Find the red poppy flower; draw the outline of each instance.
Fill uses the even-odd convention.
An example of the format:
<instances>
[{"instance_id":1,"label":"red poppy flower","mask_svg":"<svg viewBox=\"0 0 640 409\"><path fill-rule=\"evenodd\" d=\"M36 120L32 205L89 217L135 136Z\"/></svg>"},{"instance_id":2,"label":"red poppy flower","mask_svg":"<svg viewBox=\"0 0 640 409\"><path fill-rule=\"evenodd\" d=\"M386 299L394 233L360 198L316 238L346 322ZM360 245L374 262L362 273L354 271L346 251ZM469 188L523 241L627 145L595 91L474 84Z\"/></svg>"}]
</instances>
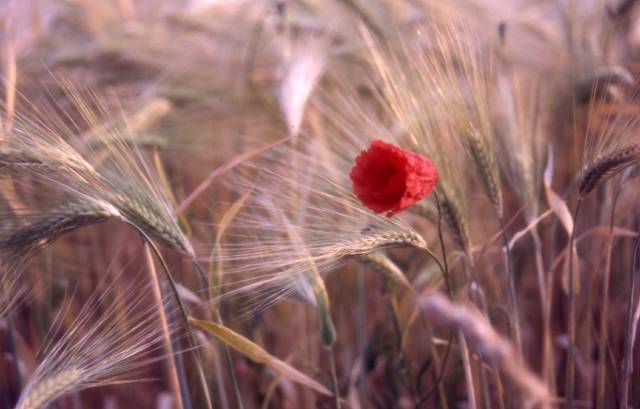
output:
<instances>
[{"instance_id":1,"label":"red poppy flower","mask_svg":"<svg viewBox=\"0 0 640 409\"><path fill-rule=\"evenodd\" d=\"M374 140L369 148L360 153L356 160L350 174L354 193L366 207L377 213L385 213L390 217L414 204L432 192L437 182L438 176L437 169L430 160L416 153L403 150L398 147L380 140Z\"/></svg>"}]
</instances>

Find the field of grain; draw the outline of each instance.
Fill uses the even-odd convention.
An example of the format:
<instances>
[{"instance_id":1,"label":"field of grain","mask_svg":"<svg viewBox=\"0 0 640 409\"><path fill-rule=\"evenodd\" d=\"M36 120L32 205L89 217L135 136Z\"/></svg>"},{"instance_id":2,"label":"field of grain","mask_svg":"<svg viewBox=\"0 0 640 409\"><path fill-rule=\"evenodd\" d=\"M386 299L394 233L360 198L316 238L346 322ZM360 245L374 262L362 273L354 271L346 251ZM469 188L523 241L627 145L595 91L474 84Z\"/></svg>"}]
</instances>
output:
<instances>
[{"instance_id":1,"label":"field of grain","mask_svg":"<svg viewBox=\"0 0 640 409\"><path fill-rule=\"evenodd\" d=\"M463 409L640 408L639 288L640 200L640 4L627 0L0 0L0 409L137 409L414 408Z\"/></svg>"}]
</instances>

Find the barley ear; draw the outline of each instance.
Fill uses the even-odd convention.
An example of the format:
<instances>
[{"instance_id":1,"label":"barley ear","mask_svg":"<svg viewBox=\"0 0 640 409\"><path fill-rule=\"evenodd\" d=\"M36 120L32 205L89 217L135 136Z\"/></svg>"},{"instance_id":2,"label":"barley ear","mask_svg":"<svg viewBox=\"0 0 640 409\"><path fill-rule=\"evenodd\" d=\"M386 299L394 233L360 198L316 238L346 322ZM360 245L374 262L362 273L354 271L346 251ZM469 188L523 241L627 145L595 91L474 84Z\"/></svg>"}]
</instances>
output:
<instances>
[{"instance_id":1,"label":"barley ear","mask_svg":"<svg viewBox=\"0 0 640 409\"><path fill-rule=\"evenodd\" d=\"M374 269L395 282L400 283L410 289L411 285L401 269L382 252L375 252L363 255L357 257L358 261Z\"/></svg>"},{"instance_id":2,"label":"barley ear","mask_svg":"<svg viewBox=\"0 0 640 409\"><path fill-rule=\"evenodd\" d=\"M456 243L465 253L470 254L471 243L467 221L464 216L463 209L458 199L447 186L446 183L442 182L438 191L440 199L440 208L442 217L449 230L452 237Z\"/></svg>"},{"instance_id":3,"label":"barley ear","mask_svg":"<svg viewBox=\"0 0 640 409\"><path fill-rule=\"evenodd\" d=\"M17 404L16 409L39 409L68 389L72 385L78 381L84 375L82 370L74 368L69 368L39 382L29 389L23 399Z\"/></svg>"},{"instance_id":4,"label":"barley ear","mask_svg":"<svg viewBox=\"0 0 640 409\"><path fill-rule=\"evenodd\" d=\"M25 254L32 250L57 239L64 234L85 226L105 221L114 215L100 207L91 204L71 203L63 207L58 208L44 214L40 214L34 217L27 223L21 226L4 228L5 232L0 233L0 251L7 251L19 254Z\"/></svg>"},{"instance_id":5,"label":"barley ear","mask_svg":"<svg viewBox=\"0 0 640 409\"><path fill-rule=\"evenodd\" d=\"M633 144L633 145L618 149L606 155L601 156L597 158L583 168L579 181L579 192L580 196L584 196L591 192L599 183L608 179L630 166L640 159L640 144Z\"/></svg>"},{"instance_id":6,"label":"barley ear","mask_svg":"<svg viewBox=\"0 0 640 409\"><path fill-rule=\"evenodd\" d=\"M496 211L498 218L502 218L503 214L503 203L501 191L500 182L498 171L493 155L483 136L475 128L471 127L465 133L471 155L474 161L485 189L486 193L494 207Z\"/></svg>"},{"instance_id":7,"label":"barley ear","mask_svg":"<svg viewBox=\"0 0 640 409\"><path fill-rule=\"evenodd\" d=\"M368 249L368 252L376 249L388 247L405 245L423 249L427 248L427 244L423 238L417 233L413 231L406 231L401 233L392 232L388 233L382 233L369 235L362 238L348 241L341 244L341 247L359 249Z\"/></svg>"}]
</instances>

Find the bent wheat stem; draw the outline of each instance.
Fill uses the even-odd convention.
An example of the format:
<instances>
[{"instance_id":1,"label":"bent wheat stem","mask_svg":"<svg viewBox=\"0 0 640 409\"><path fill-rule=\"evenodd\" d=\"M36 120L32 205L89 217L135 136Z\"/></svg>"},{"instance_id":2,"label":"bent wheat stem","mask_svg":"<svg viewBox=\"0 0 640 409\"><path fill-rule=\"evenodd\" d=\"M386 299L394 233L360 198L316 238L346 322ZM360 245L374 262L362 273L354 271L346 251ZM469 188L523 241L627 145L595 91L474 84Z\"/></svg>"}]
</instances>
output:
<instances>
[{"instance_id":1,"label":"bent wheat stem","mask_svg":"<svg viewBox=\"0 0 640 409\"><path fill-rule=\"evenodd\" d=\"M160 324L162 328L164 347L168 355L168 369L172 391L176 400L176 406L181 409L187 407L191 407L188 392L184 387L184 383L180 382L179 377L185 378L184 367L177 361L172 343L167 317L162 299L162 292L159 281L152 254L147 243L144 246L145 257L148 265L149 276L152 283L152 287L154 299L157 305Z\"/></svg>"},{"instance_id":2,"label":"bent wheat stem","mask_svg":"<svg viewBox=\"0 0 640 409\"><path fill-rule=\"evenodd\" d=\"M125 220L125 222L137 231L141 236L144 242L147 243L162 266L162 270L168 283L173 296L177 304L180 315L188 335L189 341L193 350L194 360L200 379L202 389L208 408L212 409L212 405L206 379L199 355L196 349L197 344L193 329L189 320L186 307L178 291L176 283L165 260L154 241L141 229L134 224Z\"/></svg>"}]
</instances>

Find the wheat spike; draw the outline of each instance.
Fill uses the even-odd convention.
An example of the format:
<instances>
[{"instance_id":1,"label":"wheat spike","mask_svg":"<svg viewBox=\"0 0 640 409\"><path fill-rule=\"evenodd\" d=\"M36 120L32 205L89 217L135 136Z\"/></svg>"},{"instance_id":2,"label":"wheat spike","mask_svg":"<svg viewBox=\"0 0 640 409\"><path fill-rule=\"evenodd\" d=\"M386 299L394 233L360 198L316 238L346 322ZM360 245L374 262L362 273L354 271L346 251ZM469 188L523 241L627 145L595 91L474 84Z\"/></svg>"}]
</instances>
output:
<instances>
[{"instance_id":1,"label":"wheat spike","mask_svg":"<svg viewBox=\"0 0 640 409\"><path fill-rule=\"evenodd\" d=\"M456 242L465 252L469 253L471 247L468 227L461 208L458 201L457 201L451 196L446 194L443 188L443 192L441 206L442 216L446 224L450 229Z\"/></svg>"},{"instance_id":2,"label":"wheat spike","mask_svg":"<svg viewBox=\"0 0 640 409\"><path fill-rule=\"evenodd\" d=\"M102 222L115 215L102 207L84 203L69 203L62 207L51 209L45 212L32 215L16 215L5 219L7 224L0 231L0 251L6 251L16 254L22 254L55 240L64 234L85 226ZM15 226L14 216L18 220L27 219L25 225Z\"/></svg>"},{"instance_id":3,"label":"wheat spike","mask_svg":"<svg viewBox=\"0 0 640 409\"><path fill-rule=\"evenodd\" d=\"M423 249L428 247L423 238L416 231L408 231L406 232L393 232L370 235L365 235L365 237L344 242L337 245L338 251L345 254L349 254L353 251L357 251L357 249L366 249L365 252L370 252L377 249L393 246L399 246L404 245L411 246Z\"/></svg>"},{"instance_id":4,"label":"wheat spike","mask_svg":"<svg viewBox=\"0 0 640 409\"><path fill-rule=\"evenodd\" d=\"M389 278L404 285L411 289L411 285L401 269L383 253L379 252L373 252L371 253L357 256L357 260L366 265L380 272Z\"/></svg>"},{"instance_id":5,"label":"wheat spike","mask_svg":"<svg viewBox=\"0 0 640 409\"><path fill-rule=\"evenodd\" d=\"M2 149L0 152L0 169L7 171L11 171L22 170L23 168L45 166L41 161L25 152L11 149Z\"/></svg>"},{"instance_id":6,"label":"wheat spike","mask_svg":"<svg viewBox=\"0 0 640 409\"><path fill-rule=\"evenodd\" d=\"M486 138L479 135L477 130L471 128L462 134L465 134L471 155L475 163L487 194L496 211L499 218L501 218L503 213L503 207L499 176L497 166L490 148L486 142Z\"/></svg>"},{"instance_id":7,"label":"wheat spike","mask_svg":"<svg viewBox=\"0 0 640 409\"><path fill-rule=\"evenodd\" d=\"M635 144L630 146L624 147L597 158L583 168L579 181L579 194L582 196L589 194L599 183L612 177L640 159L640 144Z\"/></svg>"},{"instance_id":8,"label":"wheat spike","mask_svg":"<svg viewBox=\"0 0 640 409\"><path fill-rule=\"evenodd\" d=\"M84 375L82 370L75 368L70 368L60 372L36 385L29 392L25 399L19 402L15 409L39 409L58 396L65 390L81 379Z\"/></svg>"},{"instance_id":9,"label":"wheat spike","mask_svg":"<svg viewBox=\"0 0 640 409\"><path fill-rule=\"evenodd\" d=\"M76 201L107 208L124 221L137 227L170 248L193 254L193 250L188 240L179 227L173 213L171 201L142 152L136 144L126 120L116 121L117 116L109 114L99 98L90 91L81 91L67 82L60 80L65 96L80 117L71 119L47 106L41 107L25 102L30 109L16 116L15 123L7 136L8 144L0 153L0 167L15 172L17 176L34 177L45 182ZM140 120L134 117L132 127L141 127Z\"/></svg>"},{"instance_id":10,"label":"wheat spike","mask_svg":"<svg viewBox=\"0 0 640 409\"><path fill-rule=\"evenodd\" d=\"M132 200L132 196L116 195L113 202L124 220L130 222L167 247L180 251L191 253L193 250L184 235L173 220L168 220L165 214L159 213L157 208L153 206L147 206L145 203L138 200Z\"/></svg>"},{"instance_id":11,"label":"wheat spike","mask_svg":"<svg viewBox=\"0 0 640 409\"><path fill-rule=\"evenodd\" d=\"M135 380L134 373L142 366L159 359L156 354L162 348L162 334L157 325L158 316L155 306L146 305L144 295L150 291L148 283L131 283L122 294L115 295L113 286L106 287L100 286L74 316L72 323L67 326L61 325L63 318L59 316L52 324L50 335L52 338L46 343L37 368L30 376L20 396L16 409L37 409L65 394L96 386ZM126 317L125 325L114 325L115 321L122 317ZM63 306L61 314L72 313L69 305ZM175 333L175 327L170 327L171 333Z\"/></svg>"}]
</instances>

